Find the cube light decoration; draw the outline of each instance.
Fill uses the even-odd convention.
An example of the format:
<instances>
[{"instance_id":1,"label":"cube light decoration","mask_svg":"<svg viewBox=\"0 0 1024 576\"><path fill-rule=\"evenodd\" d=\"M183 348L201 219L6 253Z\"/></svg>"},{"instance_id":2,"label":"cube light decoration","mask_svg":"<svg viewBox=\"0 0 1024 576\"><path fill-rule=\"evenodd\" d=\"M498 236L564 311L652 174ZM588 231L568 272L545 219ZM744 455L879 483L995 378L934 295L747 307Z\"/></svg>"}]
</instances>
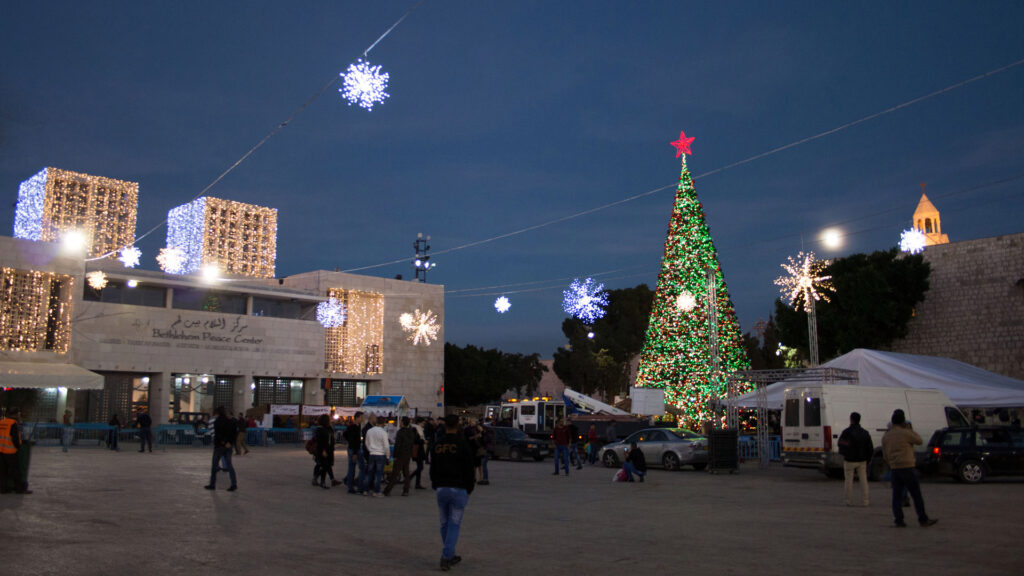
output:
<instances>
[{"instance_id":1,"label":"cube light decoration","mask_svg":"<svg viewBox=\"0 0 1024 576\"><path fill-rule=\"evenodd\" d=\"M384 297L382 293L333 288L328 291L328 296L342 302L347 313L344 323L338 327L325 329L325 369L334 372L353 374L381 374L383 370L383 337Z\"/></svg>"},{"instance_id":2,"label":"cube light decoration","mask_svg":"<svg viewBox=\"0 0 1024 576\"><path fill-rule=\"evenodd\" d=\"M138 200L139 183L119 180L47 167L20 184L14 224L14 237L47 242L58 241L64 231L77 230L90 239L87 249L87 256L115 258L121 249L134 243Z\"/></svg>"},{"instance_id":3,"label":"cube light decoration","mask_svg":"<svg viewBox=\"0 0 1024 576\"><path fill-rule=\"evenodd\" d=\"M275 273L277 225L277 209L210 197L201 197L191 202L172 209L168 212L167 246L181 249L186 259L179 273L184 274L197 272L209 264L216 265L224 274L263 278L273 278Z\"/></svg>"},{"instance_id":4,"label":"cube light decoration","mask_svg":"<svg viewBox=\"0 0 1024 576\"><path fill-rule=\"evenodd\" d=\"M74 278L72 276L31 270L19 270L5 267L0 269L0 350L27 351L51 350L60 354L66 353L70 344Z\"/></svg>"}]
</instances>

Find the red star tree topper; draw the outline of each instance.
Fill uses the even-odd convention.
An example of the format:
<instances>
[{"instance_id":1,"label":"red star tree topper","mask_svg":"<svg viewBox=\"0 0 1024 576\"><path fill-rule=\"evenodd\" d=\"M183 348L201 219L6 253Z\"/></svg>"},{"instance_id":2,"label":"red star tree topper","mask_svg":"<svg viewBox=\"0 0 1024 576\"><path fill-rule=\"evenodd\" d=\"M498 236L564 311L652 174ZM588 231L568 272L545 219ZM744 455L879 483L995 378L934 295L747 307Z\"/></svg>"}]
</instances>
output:
<instances>
[{"instance_id":1,"label":"red star tree topper","mask_svg":"<svg viewBox=\"0 0 1024 576\"><path fill-rule=\"evenodd\" d=\"M670 143L677 149L676 157L679 157L684 154L691 154L690 145L695 138L695 137L687 138L684 131L681 131L679 139Z\"/></svg>"}]
</instances>

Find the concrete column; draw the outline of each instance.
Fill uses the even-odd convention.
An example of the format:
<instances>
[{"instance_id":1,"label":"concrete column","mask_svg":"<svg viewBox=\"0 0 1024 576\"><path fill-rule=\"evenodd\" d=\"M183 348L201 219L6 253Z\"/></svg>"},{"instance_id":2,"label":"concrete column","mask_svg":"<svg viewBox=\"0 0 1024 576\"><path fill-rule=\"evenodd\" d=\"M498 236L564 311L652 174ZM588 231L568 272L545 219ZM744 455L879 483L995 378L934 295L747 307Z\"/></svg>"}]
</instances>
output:
<instances>
[{"instance_id":1,"label":"concrete column","mask_svg":"<svg viewBox=\"0 0 1024 576\"><path fill-rule=\"evenodd\" d=\"M324 405L324 392L320 387L320 382L319 378L307 378L303 380L303 404L314 405Z\"/></svg>"},{"instance_id":2,"label":"concrete column","mask_svg":"<svg viewBox=\"0 0 1024 576\"><path fill-rule=\"evenodd\" d=\"M174 384L171 372L163 372L150 374L149 391L149 413L154 425L169 424L170 395Z\"/></svg>"},{"instance_id":3,"label":"concrete column","mask_svg":"<svg viewBox=\"0 0 1024 576\"><path fill-rule=\"evenodd\" d=\"M165 290L165 302L164 307L169 309L173 307L172 305L173 301L173 288L167 287Z\"/></svg>"},{"instance_id":4,"label":"concrete column","mask_svg":"<svg viewBox=\"0 0 1024 576\"><path fill-rule=\"evenodd\" d=\"M233 413L236 414L240 412L244 413L252 407L253 392L251 388L253 381L253 375L251 373L233 377L233 391L232 395L233 405Z\"/></svg>"}]
</instances>

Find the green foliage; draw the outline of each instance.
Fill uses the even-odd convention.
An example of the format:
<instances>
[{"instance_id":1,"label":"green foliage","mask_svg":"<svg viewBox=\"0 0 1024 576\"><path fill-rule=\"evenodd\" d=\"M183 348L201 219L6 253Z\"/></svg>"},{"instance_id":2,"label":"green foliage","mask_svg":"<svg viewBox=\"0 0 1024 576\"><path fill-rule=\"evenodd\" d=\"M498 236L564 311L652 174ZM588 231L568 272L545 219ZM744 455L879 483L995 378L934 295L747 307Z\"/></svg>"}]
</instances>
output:
<instances>
[{"instance_id":1,"label":"green foliage","mask_svg":"<svg viewBox=\"0 0 1024 576\"><path fill-rule=\"evenodd\" d=\"M547 369L540 361L537 353L529 355L504 353L496 349L485 350L471 345L462 348L447 342L445 348L445 404L467 406L496 401L508 390L516 390L517 394L532 395L536 390L542 376Z\"/></svg>"},{"instance_id":2,"label":"green foliage","mask_svg":"<svg viewBox=\"0 0 1024 576\"><path fill-rule=\"evenodd\" d=\"M608 291L609 301L605 316L594 323L592 329L595 335L592 340L587 337L589 330L579 319L569 318L563 321L562 330L569 341L569 347L560 348L555 352L553 367L556 374L567 386L585 394L601 393L614 394L623 392L628 385L628 371L630 360L641 351L653 300L653 293L646 285L642 284L635 287Z\"/></svg>"},{"instance_id":3,"label":"green foliage","mask_svg":"<svg viewBox=\"0 0 1024 576\"><path fill-rule=\"evenodd\" d=\"M822 272L832 276L831 281L836 290L830 296L830 302L818 301L816 305L820 355L823 362L858 348L882 349L888 346L895 340L906 336L908 324L914 313L914 307L924 300L929 284L930 267L921 255L905 255L894 248L887 251L878 251L871 254L856 254L834 260ZM775 300L775 315L781 340L786 346L799 348L803 358L807 357L808 341L806 313L794 311L779 300Z\"/></svg>"},{"instance_id":4,"label":"green foliage","mask_svg":"<svg viewBox=\"0 0 1024 576\"><path fill-rule=\"evenodd\" d=\"M770 317L767 321L760 325L759 334L744 333L743 338L743 343L750 361L751 369L757 370L786 368L787 350L781 350L779 346L780 342L778 331L774 318Z\"/></svg>"}]
</instances>

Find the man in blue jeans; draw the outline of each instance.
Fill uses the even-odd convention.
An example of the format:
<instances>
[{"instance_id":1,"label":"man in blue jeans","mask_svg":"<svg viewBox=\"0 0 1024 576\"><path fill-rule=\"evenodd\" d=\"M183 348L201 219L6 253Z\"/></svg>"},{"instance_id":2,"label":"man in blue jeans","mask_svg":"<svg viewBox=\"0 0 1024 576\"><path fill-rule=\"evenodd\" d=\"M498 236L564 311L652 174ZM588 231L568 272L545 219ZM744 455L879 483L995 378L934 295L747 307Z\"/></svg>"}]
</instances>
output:
<instances>
[{"instance_id":1,"label":"man in blue jeans","mask_svg":"<svg viewBox=\"0 0 1024 576\"><path fill-rule=\"evenodd\" d=\"M215 490L217 472L222 468L220 464L223 460L223 469L228 472L231 484L227 491L237 491L236 473L233 467L231 459L233 442L237 442L237 426L233 419L227 416L225 408L221 406L216 409L216 419L214 423L214 447L211 467L210 482L204 488L208 490Z\"/></svg>"},{"instance_id":2,"label":"man in blue jeans","mask_svg":"<svg viewBox=\"0 0 1024 576\"><path fill-rule=\"evenodd\" d=\"M561 462L564 467L565 475L569 476L570 459L569 452L571 441L569 427L565 423L563 419L557 419L555 427L553 431L553 439L555 446L555 452L554 457L555 469L553 475L559 475L559 463Z\"/></svg>"},{"instance_id":3,"label":"man in blue jeans","mask_svg":"<svg viewBox=\"0 0 1024 576\"><path fill-rule=\"evenodd\" d=\"M906 526L902 504L904 489L912 496L919 524L922 528L936 524L938 520L927 515L916 471L916 460L913 446L923 444L923 439L915 432L907 421L903 410L897 408L892 415L890 428L882 438L883 455L891 470L892 504L895 526L901 528Z\"/></svg>"},{"instance_id":4,"label":"man in blue jeans","mask_svg":"<svg viewBox=\"0 0 1024 576\"><path fill-rule=\"evenodd\" d=\"M431 482L436 494L440 517L440 526L443 545L440 569L446 571L461 561L461 557L455 554L462 518L475 482L474 454L471 450L465 437L459 430L459 420L457 415L449 415L444 418L445 430L433 445L430 473Z\"/></svg>"},{"instance_id":5,"label":"man in blue jeans","mask_svg":"<svg viewBox=\"0 0 1024 576\"><path fill-rule=\"evenodd\" d=\"M351 424L347 425L343 433L343 437L347 444L348 466L346 480L349 494L354 494L360 491L366 475L366 460L363 453L362 444L362 430L363 412L359 411L355 413ZM356 473L358 467L358 483Z\"/></svg>"}]
</instances>

